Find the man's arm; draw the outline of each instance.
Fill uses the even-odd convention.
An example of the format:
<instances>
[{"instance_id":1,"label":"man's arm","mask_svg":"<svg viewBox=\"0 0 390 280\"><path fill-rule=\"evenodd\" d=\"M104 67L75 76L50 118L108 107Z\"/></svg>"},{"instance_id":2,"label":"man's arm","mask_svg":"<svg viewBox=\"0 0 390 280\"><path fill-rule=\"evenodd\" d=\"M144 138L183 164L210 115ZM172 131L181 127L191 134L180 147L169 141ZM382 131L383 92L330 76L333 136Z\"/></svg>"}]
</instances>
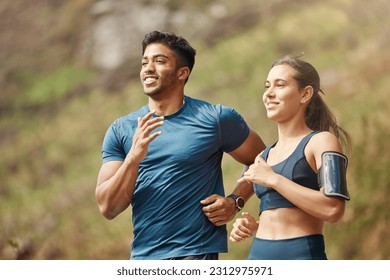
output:
<instances>
[{"instance_id":1,"label":"man's arm","mask_svg":"<svg viewBox=\"0 0 390 280\"><path fill-rule=\"evenodd\" d=\"M130 205L138 173L138 164L133 163L130 161L111 161L103 164L99 172L95 194L100 212L108 219L112 219L125 210Z\"/></svg>"},{"instance_id":2,"label":"man's arm","mask_svg":"<svg viewBox=\"0 0 390 280\"><path fill-rule=\"evenodd\" d=\"M131 148L124 161L111 161L103 164L99 172L95 194L99 209L104 216L108 219L112 219L125 210L131 203L136 182L138 175L139 164L146 156L150 142L152 141L162 133L160 132L149 133L163 124L163 117L152 118L155 112L156 111L151 111L143 117L138 119L138 125L133 137L133 142Z\"/></svg>"},{"instance_id":3,"label":"man's arm","mask_svg":"<svg viewBox=\"0 0 390 280\"><path fill-rule=\"evenodd\" d=\"M246 140L236 149L229 153L234 159L243 164L247 166L251 165L254 161L257 155L261 153L265 148L265 145L261 138L257 133L252 130L250 130L249 134Z\"/></svg>"},{"instance_id":4,"label":"man's arm","mask_svg":"<svg viewBox=\"0 0 390 280\"><path fill-rule=\"evenodd\" d=\"M227 223L234 218L238 210L235 206L235 202L232 198L224 197L214 194L201 201L201 204L207 205L203 207L203 212L214 225L219 226ZM244 165L244 169L242 173L252 164L259 153L264 150L265 146L260 136L251 129L250 132L246 140L235 150L229 153L233 158ZM233 191L233 193L244 198L247 202L254 192L252 183L244 181L236 185Z\"/></svg>"}]
</instances>

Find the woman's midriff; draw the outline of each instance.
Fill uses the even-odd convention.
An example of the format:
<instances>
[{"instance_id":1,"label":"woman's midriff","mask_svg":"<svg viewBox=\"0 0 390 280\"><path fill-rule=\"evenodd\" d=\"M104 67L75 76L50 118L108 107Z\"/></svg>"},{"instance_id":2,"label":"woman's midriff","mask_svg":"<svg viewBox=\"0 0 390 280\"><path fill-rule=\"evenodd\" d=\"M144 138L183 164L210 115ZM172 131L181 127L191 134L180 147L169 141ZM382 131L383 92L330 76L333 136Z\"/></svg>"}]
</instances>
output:
<instances>
[{"instance_id":1,"label":"woman's midriff","mask_svg":"<svg viewBox=\"0 0 390 280\"><path fill-rule=\"evenodd\" d=\"M322 234L323 226L323 222L316 218L295 207L291 208L280 208L263 211L259 217L259 226L256 235L258 238L275 240L276 239L284 239L315 234Z\"/></svg>"}]
</instances>

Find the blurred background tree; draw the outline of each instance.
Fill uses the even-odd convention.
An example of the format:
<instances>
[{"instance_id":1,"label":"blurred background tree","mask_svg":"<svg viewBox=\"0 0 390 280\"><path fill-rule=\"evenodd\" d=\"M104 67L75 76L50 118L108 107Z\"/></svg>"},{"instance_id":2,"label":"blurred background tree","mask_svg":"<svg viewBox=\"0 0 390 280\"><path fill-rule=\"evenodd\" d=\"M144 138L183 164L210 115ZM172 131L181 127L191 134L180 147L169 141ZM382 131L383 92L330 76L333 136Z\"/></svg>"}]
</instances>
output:
<instances>
[{"instance_id":1,"label":"blurred background tree","mask_svg":"<svg viewBox=\"0 0 390 280\"><path fill-rule=\"evenodd\" d=\"M101 145L106 128L114 119L137 109L146 102L138 77L140 67L141 41L146 33L152 30L168 30L184 35L198 51L196 64L186 90L187 95L230 106L241 112L252 128L259 132L267 144L276 141L276 126L266 118L261 99L263 83L272 61L286 54L301 54L319 70L326 101L335 112L341 124L352 135L353 145L348 172L349 189L352 197L342 221L325 227L328 258L333 259L390 259L390 223L388 202L390 178L389 109L390 101L388 97L390 61L389 51L390 41L390 2L383 0L372 1L354 0L277 0L208 1L150 0L38 0L34 1L4 0L0 7L0 259L128 259L132 233L130 208L113 221L107 221L99 214L94 195L97 174L101 164ZM225 187L230 192L242 168L226 155L223 162ZM222 259L245 259L251 243L247 242L240 245L229 243L229 253L220 255ZM259 201L254 196L245 208L253 214L257 213Z\"/></svg>"}]
</instances>

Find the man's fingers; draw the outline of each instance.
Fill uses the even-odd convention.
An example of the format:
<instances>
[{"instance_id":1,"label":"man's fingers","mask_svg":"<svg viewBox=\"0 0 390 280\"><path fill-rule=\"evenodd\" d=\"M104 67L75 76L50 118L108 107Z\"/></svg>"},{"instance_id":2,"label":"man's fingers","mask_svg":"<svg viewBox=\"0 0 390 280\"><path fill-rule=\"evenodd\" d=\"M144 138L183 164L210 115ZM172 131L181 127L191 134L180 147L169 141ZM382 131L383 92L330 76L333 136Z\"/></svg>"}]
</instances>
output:
<instances>
[{"instance_id":1,"label":"man's fingers","mask_svg":"<svg viewBox=\"0 0 390 280\"><path fill-rule=\"evenodd\" d=\"M162 134L162 133L163 132L159 131L154 133L148 137L147 144L148 144L156 138Z\"/></svg>"},{"instance_id":2,"label":"man's fingers","mask_svg":"<svg viewBox=\"0 0 390 280\"><path fill-rule=\"evenodd\" d=\"M218 197L218 195L214 194L210 196L205 198L206 199L201 200L201 204L206 205L210 204L214 202L215 202Z\"/></svg>"},{"instance_id":3,"label":"man's fingers","mask_svg":"<svg viewBox=\"0 0 390 280\"><path fill-rule=\"evenodd\" d=\"M154 109L153 111L151 111L142 117L138 117L138 124L141 126L153 116L156 112Z\"/></svg>"},{"instance_id":4,"label":"man's fingers","mask_svg":"<svg viewBox=\"0 0 390 280\"><path fill-rule=\"evenodd\" d=\"M218 195L214 194L200 201L201 204L205 206L202 209L205 214L208 213L213 212L216 208L214 204L218 198Z\"/></svg>"},{"instance_id":5,"label":"man's fingers","mask_svg":"<svg viewBox=\"0 0 390 280\"><path fill-rule=\"evenodd\" d=\"M141 128L145 131L149 130L149 132L153 130L155 128L162 125L163 123L164 117L158 117L145 121L146 122L139 121L139 128Z\"/></svg>"},{"instance_id":6,"label":"man's fingers","mask_svg":"<svg viewBox=\"0 0 390 280\"><path fill-rule=\"evenodd\" d=\"M216 226L219 226L225 224L223 220L222 221L219 217L215 218L212 218L208 217L210 222Z\"/></svg>"},{"instance_id":7,"label":"man's fingers","mask_svg":"<svg viewBox=\"0 0 390 280\"><path fill-rule=\"evenodd\" d=\"M158 127L163 125L164 122L162 121L161 121L148 125L145 129L144 127L144 131L145 135L149 135L152 131Z\"/></svg>"},{"instance_id":8,"label":"man's fingers","mask_svg":"<svg viewBox=\"0 0 390 280\"><path fill-rule=\"evenodd\" d=\"M147 144L151 142L154 139L162 133L160 132L156 132L151 135L150 134L153 130L164 124L164 117L160 116L162 117L151 118L155 112L156 111L152 111L147 114L143 117L138 117L138 127L136 132L135 139L141 140L143 142ZM142 139L147 139L143 141Z\"/></svg>"},{"instance_id":9,"label":"man's fingers","mask_svg":"<svg viewBox=\"0 0 390 280\"><path fill-rule=\"evenodd\" d=\"M138 117L138 127L145 127L156 122L162 121L164 118L163 116L159 116L159 117L152 118L156 112L157 111L151 111L142 117Z\"/></svg>"}]
</instances>

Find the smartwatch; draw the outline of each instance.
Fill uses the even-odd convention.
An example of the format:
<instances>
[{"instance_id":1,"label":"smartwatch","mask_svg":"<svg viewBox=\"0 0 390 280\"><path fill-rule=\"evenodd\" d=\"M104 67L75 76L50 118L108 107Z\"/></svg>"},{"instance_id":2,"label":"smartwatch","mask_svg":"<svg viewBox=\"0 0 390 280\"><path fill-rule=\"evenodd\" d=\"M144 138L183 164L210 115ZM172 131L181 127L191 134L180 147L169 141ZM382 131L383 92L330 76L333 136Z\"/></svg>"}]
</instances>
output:
<instances>
[{"instance_id":1,"label":"smartwatch","mask_svg":"<svg viewBox=\"0 0 390 280\"><path fill-rule=\"evenodd\" d=\"M228 195L228 197L232 198L234 200L235 204L235 206L238 210L239 211L243 208L245 204L245 200L243 198L232 193L233 194Z\"/></svg>"}]
</instances>

